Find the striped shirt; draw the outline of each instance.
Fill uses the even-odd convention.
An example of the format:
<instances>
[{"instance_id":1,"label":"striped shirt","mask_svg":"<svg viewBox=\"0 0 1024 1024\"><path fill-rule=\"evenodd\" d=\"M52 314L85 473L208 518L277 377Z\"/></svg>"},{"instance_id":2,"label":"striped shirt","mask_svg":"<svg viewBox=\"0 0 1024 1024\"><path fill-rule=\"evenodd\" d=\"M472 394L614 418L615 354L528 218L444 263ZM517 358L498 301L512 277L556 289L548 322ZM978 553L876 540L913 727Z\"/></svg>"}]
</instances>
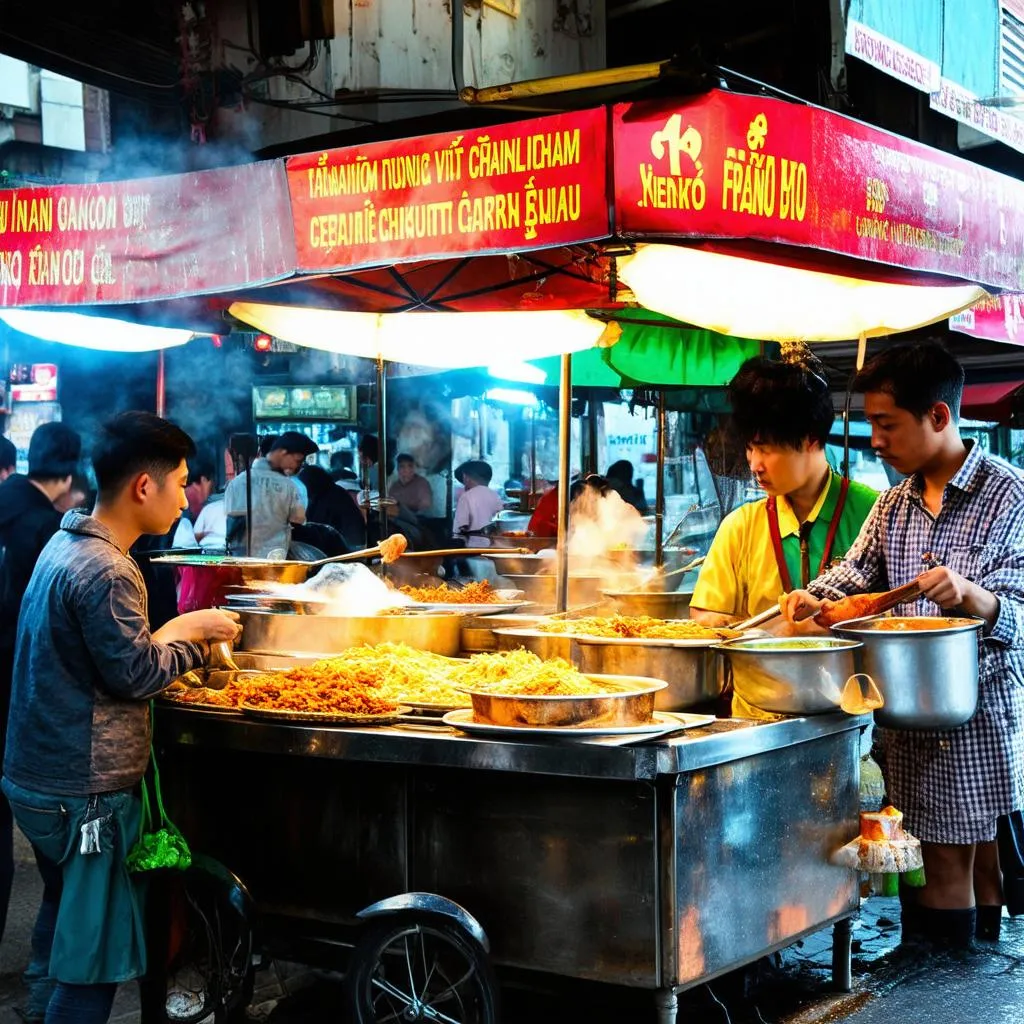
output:
<instances>
[{"instance_id":1,"label":"striped shirt","mask_svg":"<svg viewBox=\"0 0 1024 1024\"><path fill-rule=\"evenodd\" d=\"M837 599L848 594L887 590L907 583L929 568L940 564L995 595L1000 605L997 620L981 639L978 711L968 723L954 730L910 732L885 729L877 730L890 799L907 815L909 829L924 841L967 844L995 838L995 818L1024 806L1024 473L973 445L962 467L946 485L939 514L933 516L924 505L921 481L913 476L882 494L844 561L814 581L808 589L818 597ZM942 613L932 601L922 598L899 607L899 614L934 615Z\"/></svg>"}]
</instances>

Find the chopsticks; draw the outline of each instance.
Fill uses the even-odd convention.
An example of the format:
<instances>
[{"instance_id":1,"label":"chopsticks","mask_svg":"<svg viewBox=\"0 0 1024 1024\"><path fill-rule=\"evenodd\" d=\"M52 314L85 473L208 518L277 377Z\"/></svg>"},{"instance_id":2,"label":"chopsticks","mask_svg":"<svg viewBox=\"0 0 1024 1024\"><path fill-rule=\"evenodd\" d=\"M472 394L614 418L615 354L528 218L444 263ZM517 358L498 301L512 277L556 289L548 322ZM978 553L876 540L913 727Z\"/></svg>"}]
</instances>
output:
<instances>
[{"instance_id":1,"label":"chopsticks","mask_svg":"<svg viewBox=\"0 0 1024 1024\"><path fill-rule=\"evenodd\" d=\"M401 558L448 556L470 556L488 554L493 554L497 552L511 554L531 554L530 548L468 548L461 548L440 549L423 551L404 551Z\"/></svg>"}]
</instances>

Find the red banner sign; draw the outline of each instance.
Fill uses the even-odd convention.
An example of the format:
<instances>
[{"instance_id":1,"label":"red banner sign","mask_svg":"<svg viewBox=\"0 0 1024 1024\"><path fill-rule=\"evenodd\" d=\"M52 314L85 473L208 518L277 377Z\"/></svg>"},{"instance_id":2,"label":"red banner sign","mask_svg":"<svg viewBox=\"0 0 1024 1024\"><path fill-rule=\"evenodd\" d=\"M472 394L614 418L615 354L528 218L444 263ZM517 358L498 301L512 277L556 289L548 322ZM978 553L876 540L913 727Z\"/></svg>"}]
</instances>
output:
<instances>
[{"instance_id":1,"label":"red banner sign","mask_svg":"<svg viewBox=\"0 0 1024 1024\"><path fill-rule=\"evenodd\" d=\"M295 261L285 177L280 162L261 163L164 177L92 184L0 190L0 306L68 305L124 303L189 296L266 283L293 273Z\"/></svg>"},{"instance_id":2,"label":"red banner sign","mask_svg":"<svg viewBox=\"0 0 1024 1024\"><path fill-rule=\"evenodd\" d=\"M632 236L746 238L811 247L901 267L939 273L995 287L1024 289L1024 183L961 159L821 109L753 96L714 92L688 102L672 104L642 103L616 105L614 115L616 226L620 233Z\"/></svg>"},{"instance_id":3,"label":"red banner sign","mask_svg":"<svg viewBox=\"0 0 1024 1024\"><path fill-rule=\"evenodd\" d=\"M952 330L981 339L1020 345L1024 345L1024 294L1014 293L1005 293L986 300L950 318L949 325Z\"/></svg>"},{"instance_id":4,"label":"red banner sign","mask_svg":"<svg viewBox=\"0 0 1024 1024\"><path fill-rule=\"evenodd\" d=\"M606 184L607 117L603 108L500 125L461 134L445 133L292 157L286 162L300 271L336 271L450 255L474 255L551 247L608 237L610 230Z\"/></svg>"}]
</instances>

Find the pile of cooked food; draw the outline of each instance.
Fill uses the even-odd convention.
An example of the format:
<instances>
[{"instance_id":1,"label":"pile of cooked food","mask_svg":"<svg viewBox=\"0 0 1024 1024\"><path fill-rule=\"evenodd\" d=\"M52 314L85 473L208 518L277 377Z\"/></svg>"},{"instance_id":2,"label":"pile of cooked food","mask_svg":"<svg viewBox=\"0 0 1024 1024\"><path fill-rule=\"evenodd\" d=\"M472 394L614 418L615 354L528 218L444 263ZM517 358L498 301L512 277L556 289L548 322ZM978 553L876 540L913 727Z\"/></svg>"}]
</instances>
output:
<instances>
[{"instance_id":1,"label":"pile of cooked food","mask_svg":"<svg viewBox=\"0 0 1024 1024\"><path fill-rule=\"evenodd\" d=\"M487 580L470 581L460 588L454 588L443 582L435 586L426 587L402 586L399 591L417 602L426 603L481 604L502 602L502 598Z\"/></svg>"},{"instance_id":2,"label":"pile of cooked food","mask_svg":"<svg viewBox=\"0 0 1024 1024\"><path fill-rule=\"evenodd\" d=\"M413 649L403 643L358 646L306 666L262 673L240 673L222 690L180 687L167 691L164 696L176 702L201 706L344 716L371 717L393 714L404 702L444 707L468 707L470 702L466 689L502 695L545 696L591 696L608 692L563 660L545 661L525 650L473 655L472 659L455 659Z\"/></svg>"},{"instance_id":3,"label":"pile of cooked food","mask_svg":"<svg viewBox=\"0 0 1024 1024\"><path fill-rule=\"evenodd\" d=\"M626 616L616 615L609 617L583 617L575 619L558 620L540 624L536 628L544 632L614 638L639 639L717 640L733 639L741 635L737 630L725 628L708 627L690 619L669 620L646 616Z\"/></svg>"}]
</instances>

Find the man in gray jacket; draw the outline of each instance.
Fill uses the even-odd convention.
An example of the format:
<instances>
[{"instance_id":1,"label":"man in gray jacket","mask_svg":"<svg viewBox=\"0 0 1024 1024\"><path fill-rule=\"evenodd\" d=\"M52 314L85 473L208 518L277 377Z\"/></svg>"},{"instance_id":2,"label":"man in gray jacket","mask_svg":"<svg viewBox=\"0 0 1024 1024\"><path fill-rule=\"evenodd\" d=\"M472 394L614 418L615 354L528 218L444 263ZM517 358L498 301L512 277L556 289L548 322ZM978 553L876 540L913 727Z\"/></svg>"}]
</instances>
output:
<instances>
[{"instance_id":1,"label":"man in gray jacket","mask_svg":"<svg viewBox=\"0 0 1024 1024\"><path fill-rule=\"evenodd\" d=\"M69 511L39 558L23 600L16 640L14 678L2 785L19 826L33 844L48 890L60 892L59 905L41 909L37 932L50 934L49 975L58 982L44 1017L48 1023L103 1024L108 1020L117 983L141 976L145 969L142 917L124 860L139 830L140 807L136 789L147 766L151 731L148 701L181 674L204 663L210 641L235 639L238 616L213 609L177 617L152 634L147 627L145 586L138 568L127 552L141 534L165 534L186 504L187 458L195 453L190 438L171 423L145 413L125 413L102 427L92 455L99 493L93 514Z\"/></svg>"}]
</instances>

